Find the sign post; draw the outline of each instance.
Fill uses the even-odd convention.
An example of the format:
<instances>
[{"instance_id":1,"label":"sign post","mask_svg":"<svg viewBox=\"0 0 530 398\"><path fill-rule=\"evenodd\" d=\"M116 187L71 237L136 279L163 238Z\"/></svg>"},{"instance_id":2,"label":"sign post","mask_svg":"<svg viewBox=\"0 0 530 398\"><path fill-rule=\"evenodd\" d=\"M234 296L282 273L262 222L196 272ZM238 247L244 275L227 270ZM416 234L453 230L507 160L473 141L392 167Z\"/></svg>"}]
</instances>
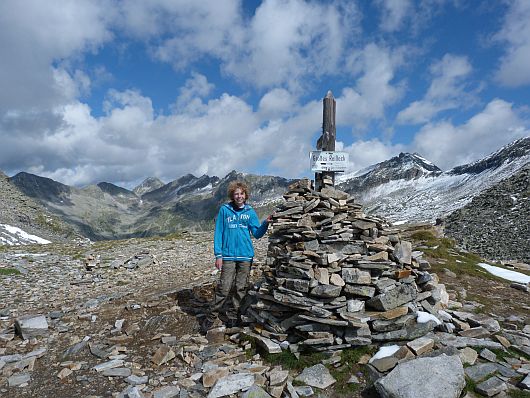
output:
<instances>
[{"instance_id":1,"label":"sign post","mask_svg":"<svg viewBox=\"0 0 530 398\"><path fill-rule=\"evenodd\" d=\"M330 89L323 100L323 114L322 135L317 142L317 150L324 152L334 152L335 150L336 131L335 120L336 102ZM323 170L315 173L315 190L320 191L326 185L334 186L335 182L335 171L329 170Z\"/></svg>"}]
</instances>

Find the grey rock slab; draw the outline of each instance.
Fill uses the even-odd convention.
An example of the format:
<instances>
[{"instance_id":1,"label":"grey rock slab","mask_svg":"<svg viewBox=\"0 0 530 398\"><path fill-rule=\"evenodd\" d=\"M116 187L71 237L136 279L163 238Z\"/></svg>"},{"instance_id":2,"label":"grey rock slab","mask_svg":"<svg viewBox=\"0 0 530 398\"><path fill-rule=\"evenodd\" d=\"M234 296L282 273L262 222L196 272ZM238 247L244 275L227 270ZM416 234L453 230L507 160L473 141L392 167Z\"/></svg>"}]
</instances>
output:
<instances>
[{"instance_id":1,"label":"grey rock slab","mask_svg":"<svg viewBox=\"0 0 530 398\"><path fill-rule=\"evenodd\" d=\"M412 248L411 242L406 241L402 241L398 243L397 243L394 250L394 255L398 261L402 264L411 264L411 260Z\"/></svg>"},{"instance_id":2,"label":"grey rock slab","mask_svg":"<svg viewBox=\"0 0 530 398\"><path fill-rule=\"evenodd\" d=\"M218 380L210 391L207 397L210 398L215 398L222 397L227 395L234 394L242 390L244 390L250 387L254 384L255 378L253 374L247 373L239 373L235 374L229 375Z\"/></svg>"},{"instance_id":3,"label":"grey rock slab","mask_svg":"<svg viewBox=\"0 0 530 398\"><path fill-rule=\"evenodd\" d=\"M95 365L93 368L96 372L101 372L105 370L120 367L124 364L124 360L117 359Z\"/></svg>"},{"instance_id":4,"label":"grey rock slab","mask_svg":"<svg viewBox=\"0 0 530 398\"><path fill-rule=\"evenodd\" d=\"M131 374L131 370L128 368L113 368L109 369L106 369L100 372L103 376L112 377L129 377Z\"/></svg>"},{"instance_id":5,"label":"grey rock slab","mask_svg":"<svg viewBox=\"0 0 530 398\"><path fill-rule=\"evenodd\" d=\"M478 353L473 349L469 347L466 347L460 350L459 351L459 356L463 364L465 364L474 365L478 357Z\"/></svg>"},{"instance_id":6,"label":"grey rock slab","mask_svg":"<svg viewBox=\"0 0 530 398\"><path fill-rule=\"evenodd\" d=\"M492 362L496 362L497 358L495 353L486 348L485 348L479 353L480 357L487 360L488 361Z\"/></svg>"},{"instance_id":7,"label":"grey rock slab","mask_svg":"<svg viewBox=\"0 0 530 398\"><path fill-rule=\"evenodd\" d=\"M376 389L383 398L458 398L465 385L464 371L461 363L458 357L441 355L433 358L419 358L401 363L388 374L375 382Z\"/></svg>"},{"instance_id":8,"label":"grey rock slab","mask_svg":"<svg viewBox=\"0 0 530 398\"><path fill-rule=\"evenodd\" d=\"M176 386L165 386L153 392L153 398L173 398L179 396L180 391L180 387Z\"/></svg>"},{"instance_id":9,"label":"grey rock slab","mask_svg":"<svg viewBox=\"0 0 530 398\"><path fill-rule=\"evenodd\" d=\"M14 387L23 385L29 382L32 376L28 373L16 373L8 378L8 384L10 387Z\"/></svg>"},{"instance_id":10,"label":"grey rock slab","mask_svg":"<svg viewBox=\"0 0 530 398\"><path fill-rule=\"evenodd\" d=\"M363 271L356 268L342 268L342 278L345 283L368 285L371 283L371 275L369 271Z\"/></svg>"},{"instance_id":11,"label":"grey rock slab","mask_svg":"<svg viewBox=\"0 0 530 398\"><path fill-rule=\"evenodd\" d=\"M348 284L344 286L344 292L352 295L366 298L370 298L374 296L376 291L376 288L371 286L365 285L350 285Z\"/></svg>"},{"instance_id":12,"label":"grey rock slab","mask_svg":"<svg viewBox=\"0 0 530 398\"><path fill-rule=\"evenodd\" d=\"M483 314L473 314L467 318L468 323L473 327L477 326L481 326L488 330L491 333L498 333L501 329L499 322L493 318Z\"/></svg>"},{"instance_id":13,"label":"grey rock slab","mask_svg":"<svg viewBox=\"0 0 530 398\"><path fill-rule=\"evenodd\" d=\"M433 349L434 345L434 340L430 338L424 336L414 340L407 343L407 346L412 350L415 355L420 355L425 353Z\"/></svg>"},{"instance_id":14,"label":"grey rock slab","mask_svg":"<svg viewBox=\"0 0 530 398\"><path fill-rule=\"evenodd\" d=\"M118 398L143 398L145 397L143 393L135 386L129 386L119 394L118 393Z\"/></svg>"},{"instance_id":15,"label":"grey rock slab","mask_svg":"<svg viewBox=\"0 0 530 398\"><path fill-rule=\"evenodd\" d=\"M489 397L497 394L507 389L507 386L505 382L497 377L494 376L481 383L476 386L475 390L481 394Z\"/></svg>"},{"instance_id":16,"label":"grey rock slab","mask_svg":"<svg viewBox=\"0 0 530 398\"><path fill-rule=\"evenodd\" d=\"M148 376L144 376L130 375L125 380L128 384L135 385L145 384L148 382L149 378Z\"/></svg>"},{"instance_id":17,"label":"grey rock slab","mask_svg":"<svg viewBox=\"0 0 530 398\"><path fill-rule=\"evenodd\" d=\"M485 328L481 326L477 326L479 327L474 327L469 329L460 331L459 335L463 337L478 338L482 338L489 337L491 333Z\"/></svg>"},{"instance_id":18,"label":"grey rock slab","mask_svg":"<svg viewBox=\"0 0 530 398\"><path fill-rule=\"evenodd\" d=\"M493 341L489 339L481 339L466 337L456 336L451 334L443 333L437 333L434 337L436 342L448 346L452 346L457 348L472 347L480 347L492 349L503 349L502 344Z\"/></svg>"},{"instance_id":19,"label":"grey rock slab","mask_svg":"<svg viewBox=\"0 0 530 398\"><path fill-rule=\"evenodd\" d=\"M336 381L332 376L329 371L323 364L318 364L311 367L304 369L301 374L297 376L295 380L305 383L307 385L317 388L324 389L334 384Z\"/></svg>"},{"instance_id":20,"label":"grey rock slab","mask_svg":"<svg viewBox=\"0 0 530 398\"><path fill-rule=\"evenodd\" d=\"M314 391L312 387L310 386L297 386L293 388L299 396L302 397L309 397L313 395L314 393Z\"/></svg>"},{"instance_id":21,"label":"grey rock slab","mask_svg":"<svg viewBox=\"0 0 530 398\"><path fill-rule=\"evenodd\" d=\"M466 368L465 371L466 376L476 382L481 380L494 373L497 372L497 366L492 363L481 363Z\"/></svg>"},{"instance_id":22,"label":"grey rock slab","mask_svg":"<svg viewBox=\"0 0 530 398\"><path fill-rule=\"evenodd\" d=\"M331 285L321 285L317 286L311 290L311 295L318 297L328 298L332 298L337 297L340 295L342 288L341 286Z\"/></svg>"},{"instance_id":23,"label":"grey rock slab","mask_svg":"<svg viewBox=\"0 0 530 398\"><path fill-rule=\"evenodd\" d=\"M240 396L243 398L271 398L271 394L270 396L262 387L256 385L252 385L252 386Z\"/></svg>"},{"instance_id":24,"label":"grey rock slab","mask_svg":"<svg viewBox=\"0 0 530 398\"><path fill-rule=\"evenodd\" d=\"M279 344L274 342L270 339L262 336L257 335L254 337L256 337L258 344L262 347L269 353L280 353L283 351L282 350Z\"/></svg>"},{"instance_id":25,"label":"grey rock slab","mask_svg":"<svg viewBox=\"0 0 530 398\"><path fill-rule=\"evenodd\" d=\"M33 337L44 336L48 335L48 325L45 315L27 315L17 318L15 321L15 327L16 333L26 340Z\"/></svg>"},{"instance_id":26,"label":"grey rock slab","mask_svg":"<svg viewBox=\"0 0 530 398\"><path fill-rule=\"evenodd\" d=\"M21 361L23 358L24 357L20 354L9 354L11 355L6 355L0 356L0 361L7 363L11 363Z\"/></svg>"},{"instance_id":27,"label":"grey rock slab","mask_svg":"<svg viewBox=\"0 0 530 398\"><path fill-rule=\"evenodd\" d=\"M280 385L286 382L287 379L289 375L289 371L286 370L274 369L270 371L269 380L269 385L274 386Z\"/></svg>"},{"instance_id":28,"label":"grey rock slab","mask_svg":"<svg viewBox=\"0 0 530 398\"><path fill-rule=\"evenodd\" d=\"M401 284L392 289L389 290L370 299L366 303L367 307L370 307L380 311L385 311L390 310L397 307L414 300L416 298L417 294L416 288L410 284Z\"/></svg>"}]
</instances>

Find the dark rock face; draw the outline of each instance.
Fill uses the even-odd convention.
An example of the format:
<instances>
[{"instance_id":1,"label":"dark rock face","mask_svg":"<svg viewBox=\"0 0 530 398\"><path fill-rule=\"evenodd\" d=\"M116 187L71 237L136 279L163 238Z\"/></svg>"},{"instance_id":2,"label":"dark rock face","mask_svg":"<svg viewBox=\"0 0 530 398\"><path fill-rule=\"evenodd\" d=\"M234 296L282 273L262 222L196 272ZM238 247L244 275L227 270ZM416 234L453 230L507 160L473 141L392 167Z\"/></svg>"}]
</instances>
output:
<instances>
[{"instance_id":1,"label":"dark rock face","mask_svg":"<svg viewBox=\"0 0 530 398\"><path fill-rule=\"evenodd\" d=\"M530 262L530 254L528 250L528 236L530 236L530 227L528 221L530 217L530 163L523 169L511 177L495 185L476 197L466 206L452 213L446 220L446 233L455 239L460 245L489 259L520 260Z\"/></svg>"},{"instance_id":2,"label":"dark rock face","mask_svg":"<svg viewBox=\"0 0 530 398\"><path fill-rule=\"evenodd\" d=\"M6 175L0 172L0 224L5 224L19 228L26 232L51 241L62 241L68 236L73 236L73 229L65 224L60 218L53 215L35 200L25 194L12 183ZM24 178L32 175L22 176ZM55 188L61 188L56 186Z\"/></svg>"},{"instance_id":3,"label":"dark rock face","mask_svg":"<svg viewBox=\"0 0 530 398\"><path fill-rule=\"evenodd\" d=\"M28 196L42 201L43 200L53 202L60 202L67 199L68 194L71 192L71 187L53 180L49 178L37 176L29 173L22 172L17 174L10 179L11 183L17 186L19 190Z\"/></svg>"},{"instance_id":4,"label":"dark rock face","mask_svg":"<svg viewBox=\"0 0 530 398\"><path fill-rule=\"evenodd\" d=\"M121 195L127 197L136 197L136 195L131 191L126 189L107 182L101 182L96 185L103 191L113 196L117 196Z\"/></svg>"}]
</instances>

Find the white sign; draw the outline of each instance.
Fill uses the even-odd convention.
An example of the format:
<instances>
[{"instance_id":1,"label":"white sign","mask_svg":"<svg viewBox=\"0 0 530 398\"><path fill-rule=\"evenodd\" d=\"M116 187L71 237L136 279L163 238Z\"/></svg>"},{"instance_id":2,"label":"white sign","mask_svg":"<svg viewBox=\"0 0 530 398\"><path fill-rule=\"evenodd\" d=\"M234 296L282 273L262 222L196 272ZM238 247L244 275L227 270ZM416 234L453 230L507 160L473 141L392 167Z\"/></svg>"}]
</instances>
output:
<instances>
[{"instance_id":1,"label":"white sign","mask_svg":"<svg viewBox=\"0 0 530 398\"><path fill-rule=\"evenodd\" d=\"M341 172L345 171L348 165L349 156L347 152L327 151L311 151L310 154L310 161L311 171L315 172L326 171L334 171Z\"/></svg>"}]
</instances>

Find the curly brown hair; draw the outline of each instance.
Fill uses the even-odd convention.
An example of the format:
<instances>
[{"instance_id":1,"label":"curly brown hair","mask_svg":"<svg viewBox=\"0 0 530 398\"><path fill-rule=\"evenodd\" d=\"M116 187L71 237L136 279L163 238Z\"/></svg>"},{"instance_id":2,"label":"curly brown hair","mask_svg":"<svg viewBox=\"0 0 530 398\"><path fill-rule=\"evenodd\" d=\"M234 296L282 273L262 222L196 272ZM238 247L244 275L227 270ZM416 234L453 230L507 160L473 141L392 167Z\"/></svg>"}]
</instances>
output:
<instances>
[{"instance_id":1,"label":"curly brown hair","mask_svg":"<svg viewBox=\"0 0 530 398\"><path fill-rule=\"evenodd\" d=\"M241 189L245 194L245 200L248 200L250 195L250 191L248 186L245 182L239 181L231 181L228 187L227 194L229 199L232 200L234 199L234 194L236 190L237 189Z\"/></svg>"}]
</instances>

